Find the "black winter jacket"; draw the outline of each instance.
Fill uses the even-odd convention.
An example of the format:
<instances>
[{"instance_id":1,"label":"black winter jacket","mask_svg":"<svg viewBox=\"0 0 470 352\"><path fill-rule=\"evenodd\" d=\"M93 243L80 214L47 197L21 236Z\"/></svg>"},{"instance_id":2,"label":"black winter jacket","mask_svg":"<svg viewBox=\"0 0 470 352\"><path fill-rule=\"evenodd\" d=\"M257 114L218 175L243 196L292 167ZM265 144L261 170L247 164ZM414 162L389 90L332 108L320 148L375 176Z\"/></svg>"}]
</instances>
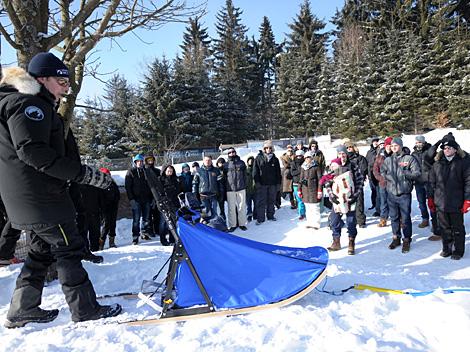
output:
<instances>
[{"instance_id":1,"label":"black winter jacket","mask_svg":"<svg viewBox=\"0 0 470 352\"><path fill-rule=\"evenodd\" d=\"M222 175L219 169L213 166L207 167L203 164L199 169L195 175L193 179L193 193L194 193L206 196L217 196L223 194Z\"/></svg>"},{"instance_id":2,"label":"black winter jacket","mask_svg":"<svg viewBox=\"0 0 470 352\"><path fill-rule=\"evenodd\" d=\"M140 203L152 202L153 197L151 191L146 179L145 174L144 168L139 168L135 167L128 170L125 179L125 187L126 191L129 201L134 200Z\"/></svg>"},{"instance_id":3,"label":"black winter jacket","mask_svg":"<svg viewBox=\"0 0 470 352\"><path fill-rule=\"evenodd\" d=\"M115 182L113 181L110 186L106 189L104 189L100 190L100 206L102 210L103 213L110 212L114 211L113 210L118 208L120 197L120 193L119 188Z\"/></svg>"},{"instance_id":4,"label":"black winter jacket","mask_svg":"<svg viewBox=\"0 0 470 352\"><path fill-rule=\"evenodd\" d=\"M406 155L401 150L398 154L394 153L389 157L385 159L380 169L380 173L385 179L387 192L397 196L411 193L413 189L413 181L417 179L421 174L421 170L417 160L412 155ZM407 166L400 166L399 163L407 163Z\"/></svg>"},{"instance_id":5,"label":"black winter jacket","mask_svg":"<svg viewBox=\"0 0 470 352\"><path fill-rule=\"evenodd\" d=\"M444 212L455 213L460 212L463 204L464 200L470 200L470 156L462 150L460 148L457 153L451 161L447 160L441 150L437 155L429 176L430 187L429 196L434 199L437 209Z\"/></svg>"},{"instance_id":6,"label":"black winter jacket","mask_svg":"<svg viewBox=\"0 0 470 352\"><path fill-rule=\"evenodd\" d=\"M254 170L254 179L256 183L260 183L262 185L280 185L282 181L280 166L279 160L274 153L268 163L268 158L266 154L261 152L255 157Z\"/></svg>"},{"instance_id":7,"label":"black winter jacket","mask_svg":"<svg viewBox=\"0 0 470 352\"><path fill-rule=\"evenodd\" d=\"M180 185L177 177L175 173L168 177L165 173L166 169L171 165L166 165L168 166L162 167L162 172L160 178L163 188L164 192L166 196L169 200L171 205L176 209L180 208L180 203L178 199L178 195L180 191Z\"/></svg>"},{"instance_id":8,"label":"black winter jacket","mask_svg":"<svg viewBox=\"0 0 470 352\"><path fill-rule=\"evenodd\" d=\"M68 157L64 137L64 129L62 121L55 111L55 99L49 92L24 70L19 68L12 68L3 70L3 79L0 88L0 192L8 214L14 227L27 230L39 225L49 226L75 220L75 209L67 188L67 180L76 180L81 173L81 162Z\"/></svg>"},{"instance_id":9,"label":"black winter jacket","mask_svg":"<svg viewBox=\"0 0 470 352\"><path fill-rule=\"evenodd\" d=\"M290 171L292 178L293 184L298 185L300 182L301 167L304 161L304 158L297 157L292 161L291 162L291 166Z\"/></svg>"},{"instance_id":10,"label":"black winter jacket","mask_svg":"<svg viewBox=\"0 0 470 352\"><path fill-rule=\"evenodd\" d=\"M246 179L246 166L245 161L241 160L239 156L229 157L228 161L224 164L223 168L223 172L226 180L226 192L234 192L246 189L247 184Z\"/></svg>"},{"instance_id":11,"label":"black winter jacket","mask_svg":"<svg viewBox=\"0 0 470 352\"><path fill-rule=\"evenodd\" d=\"M417 179L415 181L416 184L426 184L429 180L429 174L430 168L426 167L425 163L424 162L424 155L426 154L427 150L431 148L431 144L430 144L426 142L423 146L421 150L418 150L415 145L411 154L411 155L415 157L419 164L421 169L421 176Z\"/></svg>"},{"instance_id":12,"label":"black winter jacket","mask_svg":"<svg viewBox=\"0 0 470 352\"><path fill-rule=\"evenodd\" d=\"M369 178L369 180L373 182L377 185L378 183L373 173L373 169L374 163L379 151L379 147L378 146L374 148L372 144L371 144L370 148L367 152L366 157L368 167L367 174Z\"/></svg>"},{"instance_id":13,"label":"black winter jacket","mask_svg":"<svg viewBox=\"0 0 470 352\"><path fill-rule=\"evenodd\" d=\"M354 152L350 153L348 153L349 160L357 165L363 177L367 176L368 172L368 163L366 158L358 153Z\"/></svg>"}]
</instances>

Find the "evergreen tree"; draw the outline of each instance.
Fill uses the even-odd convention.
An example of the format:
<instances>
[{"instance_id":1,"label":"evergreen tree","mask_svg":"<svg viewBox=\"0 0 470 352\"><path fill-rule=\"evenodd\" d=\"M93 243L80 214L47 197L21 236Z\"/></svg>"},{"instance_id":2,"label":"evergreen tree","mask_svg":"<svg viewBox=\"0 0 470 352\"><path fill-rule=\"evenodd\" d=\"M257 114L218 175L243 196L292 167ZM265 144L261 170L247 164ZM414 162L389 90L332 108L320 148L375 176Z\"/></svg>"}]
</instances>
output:
<instances>
[{"instance_id":1,"label":"evergreen tree","mask_svg":"<svg viewBox=\"0 0 470 352\"><path fill-rule=\"evenodd\" d=\"M312 14L309 1L305 0L301 7L300 12L289 26L292 32L288 35L287 52L280 62L280 71L281 81L278 89L286 89L278 94L278 105L281 115L287 119L286 123L291 133L296 136L305 135L313 135L321 125L314 113L315 109L314 95L318 81L318 76L321 70L321 64L324 60L326 35L318 33L326 25Z\"/></svg>"},{"instance_id":2,"label":"evergreen tree","mask_svg":"<svg viewBox=\"0 0 470 352\"><path fill-rule=\"evenodd\" d=\"M137 108L137 114L130 121L129 130L139 149L150 151L156 150L167 150L178 133L176 126L172 123L175 117L175 108L177 103L177 99L171 87L172 83L171 67L168 61L164 58L163 60L155 59L153 63L148 67L148 71L144 76L144 81L139 93Z\"/></svg>"},{"instance_id":3,"label":"evergreen tree","mask_svg":"<svg viewBox=\"0 0 470 352\"><path fill-rule=\"evenodd\" d=\"M233 5L232 0L226 0L226 5L217 15L216 27L218 36L214 41L213 49L214 61L214 68L213 85L215 92L215 100L217 104L214 135L221 141L233 143L244 141L251 135L250 124L253 120L250 114L252 110L249 101L249 93L252 86L249 68L248 41L246 37L246 28L241 22L242 11Z\"/></svg>"},{"instance_id":4,"label":"evergreen tree","mask_svg":"<svg viewBox=\"0 0 470 352\"><path fill-rule=\"evenodd\" d=\"M213 112L214 108L213 93L209 78L210 68L210 40L206 29L201 27L198 19L190 19L189 25L186 29L182 46L183 53L181 58L175 60L173 89L178 99L178 103L176 107L174 124L181 134L186 145L203 146L216 145L213 134L214 122L213 123L214 116Z\"/></svg>"}]
</instances>

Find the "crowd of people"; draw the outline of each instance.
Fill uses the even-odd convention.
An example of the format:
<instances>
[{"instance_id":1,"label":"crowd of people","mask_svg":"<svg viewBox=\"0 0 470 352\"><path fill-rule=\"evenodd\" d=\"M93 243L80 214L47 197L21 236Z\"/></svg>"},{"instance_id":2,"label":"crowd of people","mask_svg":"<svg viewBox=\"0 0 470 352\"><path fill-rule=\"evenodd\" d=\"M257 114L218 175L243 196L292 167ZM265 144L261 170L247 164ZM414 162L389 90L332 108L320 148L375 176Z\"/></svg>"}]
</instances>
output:
<instances>
[{"instance_id":1,"label":"crowd of people","mask_svg":"<svg viewBox=\"0 0 470 352\"><path fill-rule=\"evenodd\" d=\"M288 145L285 152L278 159L271 141L266 141L256 157L250 156L245 163L238 155L235 148L227 149L228 160L220 156L214 165L211 156L205 157L201 166L195 161L191 170L188 164L182 164L182 174L176 178L174 167L163 166L162 176L155 166L153 156L144 157L138 154L134 159L134 166L128 172L126 178L126 190L132 206L133 216L133 238L136 245L139 238L148 239L158 234L163 245L170 245L173 241L153 202L148 186L144 181L136 187L136 181L145 174L138 169L151 168L162 178L166 194L173 202L178 203L178 194L191 192L201 204L204 222L209 222L215 218L222 218L230 233L239 228L245 232L249 222L254 221L257 226L267 221L276 221L275 210L280 207L281 196L289 200L291 208L298 212L298 221L305 222L306 227L317 231L321 226L321 213L326 207L331 209L328 220L333 239L328 249L333 252L342 249L340 240L342 228L346 225L349 239L348 254L355 255L355 241L359 228L366 227L365 201L363 188L365 180L370 180L372 216L378 219L378 227L391 226L391 241L388 247L394 249L400 246L403 253L410 252L412 237L411 204L413 190L415 190L422 219L418 227L425 228L431 225L432 233L428 240L442 241L443 248L440 255L457 260L463 256L465 232L462 215L468 211L470 204L470 156L460 148L451 132L433 146L426 142L424 136L417 136L412 151L404 145L400 137L372 138L370 148L365 156L361 155L356 144L349 141L335 148L338 156L327 165L324 155L315 140L311 140L307 147L300 143L295 146Z\"/></svg>"},{"instance_id":2,"label":"crowd of people","mask_svg":"<svg viewBox=\"0 0 470 352\"><path fill-rule=\"evenodd\" d=\"M348 254L355 255L355 241L359 228L366 226L363 185L367 177L371 190L373 215L380 219L378 226L385 227L390 219L392 240L388 247L392 250L401 246L403 254L410 251L412 238L411 197L414 188L422 217L421 228L431 225L433 234L428 239L442 241L441 256L459 260L465 253L464 214L470 210L470 158L450 133L432 146L422 136L418 136L412 151L404 146L400 138L374 138L366 157L362 156L354 143L349 142L337 147L337 156L328 164L314 139L306 147L302 143L288 147L279 160L275 154L273 142L267 140L257 155L248 157L246 164L238 155L235 148L228 149L228 161L220 157L215 164L210 156L204 157L203 163L183 164L180 176L173 165L165 165L158 170L153 156L135 155L125 178L125 187L133 215L132 238L134 244L158 235L163 245L171 245L174 241L152 195L146 176L151 171L159 181L167 202L177 209L180 205L180 193L193 200L192 205L201 208L202 220L210 226L213 220L222 220L227 231L246 230L251 221L261 226L265 221L276 221L275 212L281 205L281 196L289 199L291 208L298 212L298 219L314 231L320 228L322 207L331 208L328 223L334 240L328 249L333 252L341 249L340 237L345 218L349 239ZM31 322L43 323L52 321L59 315L59 309L45 310L40 307L42 293L47 274L54 265L74 322L117 316L123 310L119 304L100 305L82 261L102 262L104 258L92 252L104 249L107 239L109 247L115 247L116 221L120 194L109 170L82 164L76 142L71 130L64 128L64 122L56 108L70 88L68 67L52 53L39 53L33 57L26 70L18 67L5 69L0 84L0 227L0 264L7 265L20 262L14 256L14 248L22 231L27 232L30 242L28 253L16 283L5 324L7 328L21 327Z\"/></svg>"}]
</instances>

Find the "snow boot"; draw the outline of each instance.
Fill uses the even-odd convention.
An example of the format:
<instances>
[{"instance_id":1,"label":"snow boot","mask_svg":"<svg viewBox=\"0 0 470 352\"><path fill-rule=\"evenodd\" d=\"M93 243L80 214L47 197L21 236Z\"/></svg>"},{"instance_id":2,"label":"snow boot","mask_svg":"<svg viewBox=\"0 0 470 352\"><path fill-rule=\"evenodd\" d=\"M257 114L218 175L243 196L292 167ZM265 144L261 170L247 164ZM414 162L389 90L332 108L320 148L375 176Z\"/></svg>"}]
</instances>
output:
<instances>
[{"instance_id":1,"label":"snow boot","mask_svg":"<svg viewBox=\"0 0 470 352\"><path fill-rule=\"evenodd\" d=\"M452 260L459 260L463 257L461 255L457 254L452 254L451 257Z\"/></svg>"},{"instance_id":2,"label":"snow boot","mask_svg":"<svg viewBox=\"0 0 470 352\"><path fill-rule=\"evenodd\" d=\"M401 245L401 241L400 237L396 236L393 236L392 241L389 245L388 248L392 250Z\"/></svg>"},{"instance_id":3,"label":"snow boot","mask_svg":"<svg viewBox=\"0 0 470 352\"><path fill-rule=\"evenodd\" d=\"M89 316L82 318L78 320L73 320L75 323L84 321L93 320L97 320L99 319L113 317L118 315L122 312L122 308L121 305L117 304L113 304L111 305L107 305L99 306L98 310L93 314Z\"/></svg>"},{"instance_id":4,"label":"snow boot","mask_svg":"<svg viewBox=\"0 0 470 352\"><path fill-rule=\"evenodd\" d=\"M387 225L387 220L383 218L381 218L377 226L380 227L386 227Z\"/></svg>"},{"instance_id":5,"label":"snow boot","mask_svg":"<svg viewBox=\"0 0 470 352\"><path fill-rule=\"evenodd\" d=\"M115 238L113 235L111 238L111 235L108 239L109 243L109 248L117 248L116 244L115 243Z\"/></svg>"},{"instance_id":6,"label":"snow boot","mask_svg":"<svg viewBox=\"0 0 470 352\"><path fill-rule=\"evenodd\" d=\"M427 219L423 219L421 223L417 226L420 228L424 228L429 226L429 220Z\"/></svg>"},{"instance_id":7,"label":"snow boot","mask_svg":"<svg viewBox=\"0 0 470 352\"><path fill-rule=\"evenodd\" d=\"M355 238L350 237L349 240L348 251L348 255L354 255L355 253Z\"/></svg>"},{"instance_id":8,"label":"snow boot","mask_svg":"<svg viewBox=\"0 0 470 352\"><path fill-rule=\"evenodd\" d=\"M333 237L333 241L331 245L327 249L330 251L337 251L341 249L340 238L341 237Z\"/></svg>"},{"instance_id":9,"label":"snow boot","mask_svg":"<svg viewBox=\"0 0 470 352\"><path fill-rule=\"evenodd\" d=\"M104 240L100 238L99 241L98 251L99 250L101 251L104 250L105 240Z\"/></svg>"},{"instance_id":10,"label":"snow boot","mask_svg":"<svg viewBox=\"0 0 470 352\"><path fill-rule=\"evenodd\" d=\"M407 238L404 238L403 241L402 249L402 253L408 253L410 251L410 247L411 239Z\"/></svg>"},{"instance_id":11,"label":"snow boot","mask_svg":"<svg viewBox=\"0 0 470 352\"><path fill-rule=\"evenodd\" d=\"M427 240L432 241L441 241L442 239L442 237L438 235L434 234L433 234L427 238L429 239Z\"/></svg>"},{"instance_id":12,"label":"snow boot","mask_svg":"<svg viewBox=\"0 0 470 352\"><path fill-rule=\"evenodd\" d=\"M102 256L98 256L93 254L91 251L87 251L84 256L83 259L83 260L88 261L94 263L102 263L104 259Z\"/></svg>"},{"instance_id":13,"label":"snow boot","mask_svg":"<svg viewBox=\"0 0 470 352\"><path fill-rule=\"evenodd\" d=\"M40 308L35 308L33 312L23 314L19 316L6 319L4 326L7 328L16 328L25 326L28 323L47 323L53 321L57 317L59 313L59 309L48 310L44 310Z\"/></svg>"}]
</instances>

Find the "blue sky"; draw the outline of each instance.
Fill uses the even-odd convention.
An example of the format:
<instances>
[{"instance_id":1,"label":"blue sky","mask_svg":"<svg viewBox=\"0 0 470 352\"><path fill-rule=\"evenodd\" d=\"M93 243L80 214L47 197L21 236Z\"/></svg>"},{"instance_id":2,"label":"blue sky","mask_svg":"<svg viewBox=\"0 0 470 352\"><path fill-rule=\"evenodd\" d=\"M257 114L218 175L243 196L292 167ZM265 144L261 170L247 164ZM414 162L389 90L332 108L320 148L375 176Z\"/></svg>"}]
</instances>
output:
<instances>
[{"instance_id":1,"label":"blue sky","mask_svg":"<svg viewBox=\"0 0 470 352\"><path fill-rule=\"evenodd\" d=\"M120 47L106 40L99 44L92 58L100 63L100 73L118 73L122 75L132 84L138 84L147 65L156 57L160 57L164 55L169 59L173 59L180 50L185 24L168 24L156 31L139 31L137 35L149 45L144 43L131 33L118 40ZM234 5L243 11L242 22L248 29L248 35L259 38L259 29L263 16L267 16L270 20L277 42L281 42L285 37L285 33L289 33L288 25L299 12L302 0L233 0ZM335 13L337 8L341 8L345 0L311 0L312 13L327 23L327 30L334 28L329 21ZM215 27L216 15L225 4L225 0L207 0L207 14L202 20L212 38L216 36ZM80 95L80 99L102 94L103 84L91 78L86 77ZM7 46L6 40L2 40L2 64L15 64L16 58L14 50ZM100 77L106 81L111 75Z\"/></svg>"}]
</instances>

